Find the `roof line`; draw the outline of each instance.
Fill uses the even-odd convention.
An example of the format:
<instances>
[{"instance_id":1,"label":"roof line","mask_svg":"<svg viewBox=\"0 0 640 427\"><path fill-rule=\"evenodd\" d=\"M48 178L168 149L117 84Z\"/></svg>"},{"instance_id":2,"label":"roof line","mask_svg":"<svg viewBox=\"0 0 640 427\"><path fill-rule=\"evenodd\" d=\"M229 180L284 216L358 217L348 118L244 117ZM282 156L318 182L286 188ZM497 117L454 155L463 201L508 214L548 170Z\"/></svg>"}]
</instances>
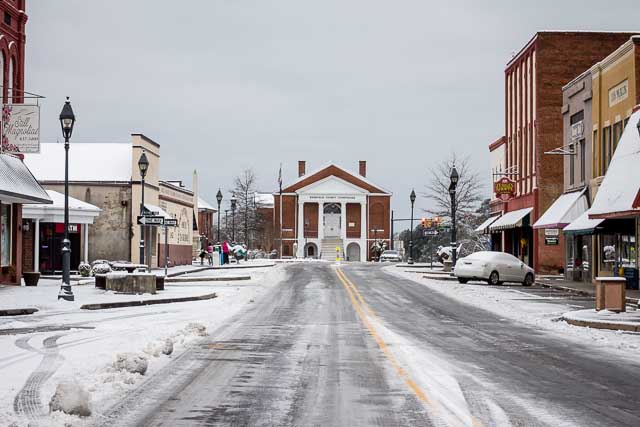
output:
<instances>
[{"instance_id":1,"label":"roof line","mask_svg":"<svg viewBox=\"0 0 640 427\"><path fill-rule=\"evenodd\" d=\"M285 189L288 188L314 175L331 166L335 166L335 167L360 180L380 190L384 193L392 194L391 192L383 187L376 184L369 180L365 177L348 170L341 166L333 162L329 162L309 173L306 173L294 181L282 187ZM279 194L278 192L275 193Z\"/></svg>"}]
</instances>

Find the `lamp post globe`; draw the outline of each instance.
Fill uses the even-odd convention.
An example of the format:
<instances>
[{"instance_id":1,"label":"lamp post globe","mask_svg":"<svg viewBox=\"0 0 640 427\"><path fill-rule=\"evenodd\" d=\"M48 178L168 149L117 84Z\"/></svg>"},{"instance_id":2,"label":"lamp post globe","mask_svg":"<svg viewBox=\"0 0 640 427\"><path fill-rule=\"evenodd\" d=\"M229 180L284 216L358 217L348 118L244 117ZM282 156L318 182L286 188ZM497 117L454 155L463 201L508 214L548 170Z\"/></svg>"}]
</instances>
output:
<instances>
[{"instance_id":1,"label":"lamp post globe","mask_svg":"<svg viewBox=\"0 0 640 427\"><path fill-rule=\"evenodd\" d=\"M62 132L65 142L65 170L64 193L64 235L62 249L62 268L63 270L61 287L58 295L58 299L62 299L68 301L75 301L70 282L70 257L71 253L70 242L68 233L69 225L69 207L68 203L69 195L69 176L68 172L69 166L68 161L69 141L72 134L76 118L70 103L68 96L59 116Z\"/></svg>"},{"instance_id":2,"label":"lamp post globe","mask_svg":"<svg viewBox=\"0 0 640 427\"><path fill-rule=\"evenodd\" d=\"M145 215L145 204L144 200L145 182L145 177L147 173L149 167L149 163L148 159L144 150L143 151L138 161L138 165L141 178L141 194L140 213L141 217ZM145 228L144 224L140 224L140 243L139 264L145 264L145 243L144 234Z\"/></svg>"},{"instance_id":3,"label":"lamp post globe","mask_svg":"<svg viewBox=\"0 0 640 427\"><path fill-rule=\"evenodd\" d=\"M221 203L223 199L223 195L220 189L219 189L216 195L216 197L218 208L218 214L217 239L218 244L220 241L220 211Z\"/></svg>"},{"instance_id":4,"label":"lamp post globe","mask_svg":"<svg viewBox=\"0 0 640 427\"><path fill-rule=\"evenodd\" d=\"M232 242L235 243L235 213L237 200L233 195L231 199L230 199L232 215Z\"/></svg>"},{"instance_id":5,"label":"lamp post globe","mask_svg":"<svg viewBox=\"0 0 640 427\"><path fill-rule=\"evenodd\" d=\"M414 208L414 204L416 199L416 195L414 189L412 189L410 196L411 207L410 228L409 254L408 263L409 264L414 264L413 255L413 228Z\"/></svg>"}]
</instances>

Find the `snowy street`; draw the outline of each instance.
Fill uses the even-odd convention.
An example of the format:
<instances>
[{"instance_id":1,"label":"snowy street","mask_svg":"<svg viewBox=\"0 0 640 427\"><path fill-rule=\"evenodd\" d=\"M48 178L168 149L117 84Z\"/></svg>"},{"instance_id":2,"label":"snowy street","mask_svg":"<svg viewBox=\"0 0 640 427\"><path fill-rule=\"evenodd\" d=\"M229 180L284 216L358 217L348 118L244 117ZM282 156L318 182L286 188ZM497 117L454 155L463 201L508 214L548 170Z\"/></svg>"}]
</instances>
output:
<instances>
[{"instance_id":1,"label":"snowy street","mask_svg":"<svg viewBox=\"0 0 640 427\"><path fill-rule=\"evenodd\" d=\"M127 425L373 426L633 426L640 425L640 399L634 389L640 379L637 356L638 335L573 327L553 320L565 310L588 306L591 301L547 290L506 287L500 288L421 280L397 267L366 264L295 263L274 267L243 294L227 299L237 306L227 307L219 301L190 303L115 311L98 328L39 334L30 341L21 336L3 337L2 347L23 346L10 361L3 357L2 374L18 373L8 365L20 361L23 370L34 370L43 357L25 357L29 350L42 352L42 340L56 335L66 362L49 380L43 381L42 400L47 402L57 376L76 374L94 394L94 415L85 419L54 414L54 421L79 425ZM159 332L145 333L149 323L169 335L168 325L183 328L188 321L207 325L208 337L192 337L172 356L151 357L149 372L143 377L119 378L110 371L90 373L109 362L106 353L141 350ZM117 350L103 347L117 330L120 335ZM101 360L91 360L93 347ZM4 392L15 394L21 387ZM592 346L601 342L602 351Z\"/></svg>"}]
</instances>

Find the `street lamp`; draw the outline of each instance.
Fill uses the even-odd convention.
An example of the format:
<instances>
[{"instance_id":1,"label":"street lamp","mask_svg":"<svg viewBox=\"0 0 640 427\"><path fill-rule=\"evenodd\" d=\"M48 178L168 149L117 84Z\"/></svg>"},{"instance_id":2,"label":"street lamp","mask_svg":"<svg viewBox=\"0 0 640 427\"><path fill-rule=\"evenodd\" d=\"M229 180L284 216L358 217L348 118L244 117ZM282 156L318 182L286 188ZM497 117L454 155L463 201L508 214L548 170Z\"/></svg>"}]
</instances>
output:
<instances>
[{"instance_id":1,"label":"street lamp","mask_svg":"<svg viewBox=\"0 0 640 427\"><path fill-rule=\"evenodd\" d=\"M410 231L409 251L409 255L408 264L412 264L414 263L413 256L413 227L414 203L416 199L416 195L414 189L412 189L412 191L410 195L411 207Z\"/></svg>"},{"instance_id":2,"label":"street lamp","mask_svg":"<svg viewBox=\"0 0 640 427\"><path fill-rule=\"evenodd\" d=\"M62 261L63 271L61 288L59 292L58 299L63 299L67 301L74 301L74 295L70 283L70 257L71 251L70 246L70 242L68 234L69 224L69 211L68 200L69 196L68 179L68 162L69 140L71 136L75 122L75 117L68 96L59 117L65 144L65 183L64 187L65 191L64 204L64 236L62 250Z\"/></svg>"},{"instance_id":3,"label":"street lamp","mask_svg":"<svg viewBox=\"0 0 640 427\"><path fill-rule=\"evenodd\" d=\"M237 199L233 196L230 200L231 204L232 218L232 242L236 243L235 242L235 212Z\"/></svg>"},{"instance_id":4,"label":"street lamp","mask_svg":"<svg viewBox=\"0 0 640 427\"><path fill-rule=\"evenodd\" d=\"M451 218L452 222L451 235L452 261L452 267L455 267L457 259L457 255L456 216L456 189L459 179L459 175L454 164L451 170L450 175L450 182L449 191L451 198Z\"/></svg>"},{"instance_id":5,"label":"street lamp","mask_svg":"<svg viewBox=\"0 0 640 427\"><path fill-rule=\"evenodd\" d=\"M219 244L220 240L220 211L221 203L223 199L223 195L220 189L219 189L216 195L216 198L218 206L218 218L217 237L217 241Z\"/></svg>"},{"instance_id":6,"label":"street lamp","mask_svg":"<svg viewBox=\"0 0 640 427\"><path fill-rule=\"evenodd\" d=\"M138 164L140 174L141 178L141 194L140 215L144 217L145 215L144 201L145 179L146 174L148 170L149 164L145 151L143 150L142 154L139 159ZM141 223L140 228L140 264L145 264L145 242L144 237L145 225Z\"/></svg>"}]
</instances>

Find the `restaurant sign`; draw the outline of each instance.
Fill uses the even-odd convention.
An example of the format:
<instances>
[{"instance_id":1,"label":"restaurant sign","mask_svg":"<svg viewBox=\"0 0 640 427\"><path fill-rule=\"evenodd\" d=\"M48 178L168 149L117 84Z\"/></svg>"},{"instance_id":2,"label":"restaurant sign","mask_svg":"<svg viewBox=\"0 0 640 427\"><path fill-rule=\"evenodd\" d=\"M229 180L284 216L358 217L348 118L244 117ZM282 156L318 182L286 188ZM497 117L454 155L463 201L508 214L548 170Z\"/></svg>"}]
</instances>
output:
<instances>
[{"instance_id":1,"label":"restaurant sign","mask_svg":"<svg viewBox=\"0 0 640 427\"><path fill-rule=\"evenodd\" d=\"M39 136L40 126L40 111L38 105L13 104L5 104L2 108L2 138L1 140L2 152L9 153L40 153L40 140Z\"/></svg>"},{"instance_id":2,"label":"restaurant sign","mask_svg":"<svg viewBox=\"0 0 640 427\"><path fill-rule=\"evenodd\" d=\"M503 201L507 201L511 199L515 192L515 183L507 177L504 177L494 183L494 192L497 198Z\"/></svg>"}]
</instances>

